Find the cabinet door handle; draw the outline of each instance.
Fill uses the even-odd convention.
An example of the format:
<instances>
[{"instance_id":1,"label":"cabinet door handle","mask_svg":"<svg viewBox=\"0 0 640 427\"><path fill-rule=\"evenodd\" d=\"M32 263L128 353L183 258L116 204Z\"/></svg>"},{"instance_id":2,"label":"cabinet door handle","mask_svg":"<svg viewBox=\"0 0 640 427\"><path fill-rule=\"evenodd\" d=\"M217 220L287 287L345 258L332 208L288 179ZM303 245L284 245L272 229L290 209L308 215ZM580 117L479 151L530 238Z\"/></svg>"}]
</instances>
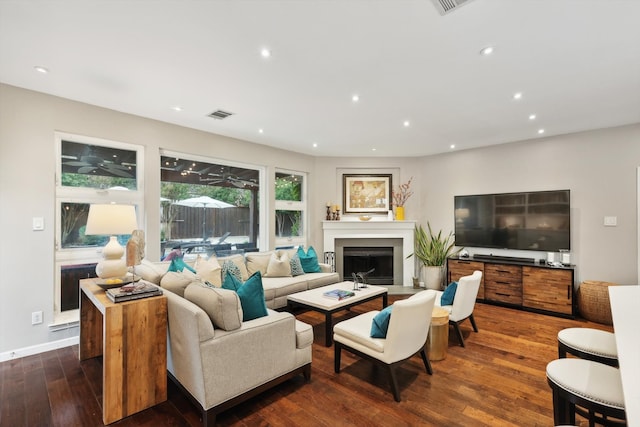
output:
<instances>
[{"instance_id":1,"label":"cabinet door handle","mask_svg":"<svg viewBox=\"0 0 640 427\"><path fill-rule=\"evenodd\" d=\"M509 294L496 292L496 295L504 296L506 297L510 297L511 295Z\"/></svg>"},{"instance_id":2,"label":"cabinet door handle","mask_svg":"<svg viewBox=\"0 0 640 427\"><path fill-rule=\"evenodd\" d=\"M571 299L571 285L567 285L567 299Z\"/></svg>"},{"instance_id":3,"label":"cabinet door handle","mask_svg":"<svg viewBox=\"0 0 640 427\"><path fill-rule=\"evenodd\" d=\"M512 283L510 282L496 281L497 284L508 285L512 285Z\"/></svg>"}]
</instances>

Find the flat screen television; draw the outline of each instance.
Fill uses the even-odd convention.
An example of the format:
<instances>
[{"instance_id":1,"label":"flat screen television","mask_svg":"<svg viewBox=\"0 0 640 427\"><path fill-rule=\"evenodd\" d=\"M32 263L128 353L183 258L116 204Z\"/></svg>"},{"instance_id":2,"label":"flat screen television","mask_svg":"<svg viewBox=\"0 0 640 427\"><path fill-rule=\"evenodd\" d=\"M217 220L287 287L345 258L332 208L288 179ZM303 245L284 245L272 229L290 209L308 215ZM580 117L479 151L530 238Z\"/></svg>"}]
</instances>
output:
<instances>
[{"instance_id":1,"label":"flat screen television","mask_svg":"<svg viewBox=\"0 0 640 427\"><path fill-rule=\"evenodd\" d=\"M454 196L455 242L456 246L556 252L563 250L570 250L570 190L546 191Z\"/></svg>"}]
</instances>

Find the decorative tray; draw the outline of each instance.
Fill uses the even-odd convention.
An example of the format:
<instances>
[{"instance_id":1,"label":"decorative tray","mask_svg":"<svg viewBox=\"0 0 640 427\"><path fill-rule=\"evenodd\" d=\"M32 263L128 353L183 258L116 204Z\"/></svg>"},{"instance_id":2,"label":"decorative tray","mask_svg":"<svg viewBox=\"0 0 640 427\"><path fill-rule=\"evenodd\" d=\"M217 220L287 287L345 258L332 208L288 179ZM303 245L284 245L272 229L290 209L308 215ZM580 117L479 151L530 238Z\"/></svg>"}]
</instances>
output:
<instances>
[{"instance_id":1,"label":"decorative tray","mask_svg":"<svg viewBox=\"0 0 640 427\"><path fill-rule=\"evenodd\" d=\"M133 275L128 277L115 278L103 279L95 279L95 283L101 288L105 290L109 289L123 286L123 285L131 283L138 280L134 280Z\"/></svg>"}]
</instances>

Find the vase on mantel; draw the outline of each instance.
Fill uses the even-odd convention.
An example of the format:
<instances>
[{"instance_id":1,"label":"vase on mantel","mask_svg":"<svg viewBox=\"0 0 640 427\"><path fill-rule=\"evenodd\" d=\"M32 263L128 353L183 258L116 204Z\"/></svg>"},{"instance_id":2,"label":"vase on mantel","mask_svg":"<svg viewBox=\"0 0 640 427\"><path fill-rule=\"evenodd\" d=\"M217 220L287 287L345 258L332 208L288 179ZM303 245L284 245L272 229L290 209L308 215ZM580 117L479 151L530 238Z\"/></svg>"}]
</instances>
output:
<instances>
[{"instance_id":1,"label":"vase on mantel","mask_svg":"<svg viewBox=\"0 0 640 427\"><path fill-rule=\"evenodd\" d=\"M403 221L405 218L404 206L397 206L396 209L396 220L401 221Z\"/></svg>"}]
</instances>

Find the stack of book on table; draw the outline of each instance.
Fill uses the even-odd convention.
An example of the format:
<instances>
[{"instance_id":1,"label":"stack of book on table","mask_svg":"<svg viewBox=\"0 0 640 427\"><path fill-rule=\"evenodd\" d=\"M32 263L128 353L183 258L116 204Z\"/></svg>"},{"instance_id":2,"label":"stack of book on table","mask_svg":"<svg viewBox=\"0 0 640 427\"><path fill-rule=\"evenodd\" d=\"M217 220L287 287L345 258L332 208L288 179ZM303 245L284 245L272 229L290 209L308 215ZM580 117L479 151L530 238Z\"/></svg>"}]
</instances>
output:
<instances>
[{"instance_id":1,"label":"stack of book on table","mask_svg":"<svg viewBox=\"0 0 640 427\"><path fill-rule=\"evenodd\" d=\"M162 289L156 285L148 281L140 280L140 281L122 286L117 288L111 288L106 290L107 297L113 302L117 303L125 301L162 295L163 293Z\"/></svg>"},{"instance_id":2,"label":"stack of book on table","mask_svg":"<svg viewBox=\"0 0 640 427\"><path fill-rule=\"evenodd\" d=\"M327 291L323 293L323 296L334 299L341 300L355 295L355 293L350 291L339 289L335 289L333 290Z\"/></svg>"}]
</instances>

